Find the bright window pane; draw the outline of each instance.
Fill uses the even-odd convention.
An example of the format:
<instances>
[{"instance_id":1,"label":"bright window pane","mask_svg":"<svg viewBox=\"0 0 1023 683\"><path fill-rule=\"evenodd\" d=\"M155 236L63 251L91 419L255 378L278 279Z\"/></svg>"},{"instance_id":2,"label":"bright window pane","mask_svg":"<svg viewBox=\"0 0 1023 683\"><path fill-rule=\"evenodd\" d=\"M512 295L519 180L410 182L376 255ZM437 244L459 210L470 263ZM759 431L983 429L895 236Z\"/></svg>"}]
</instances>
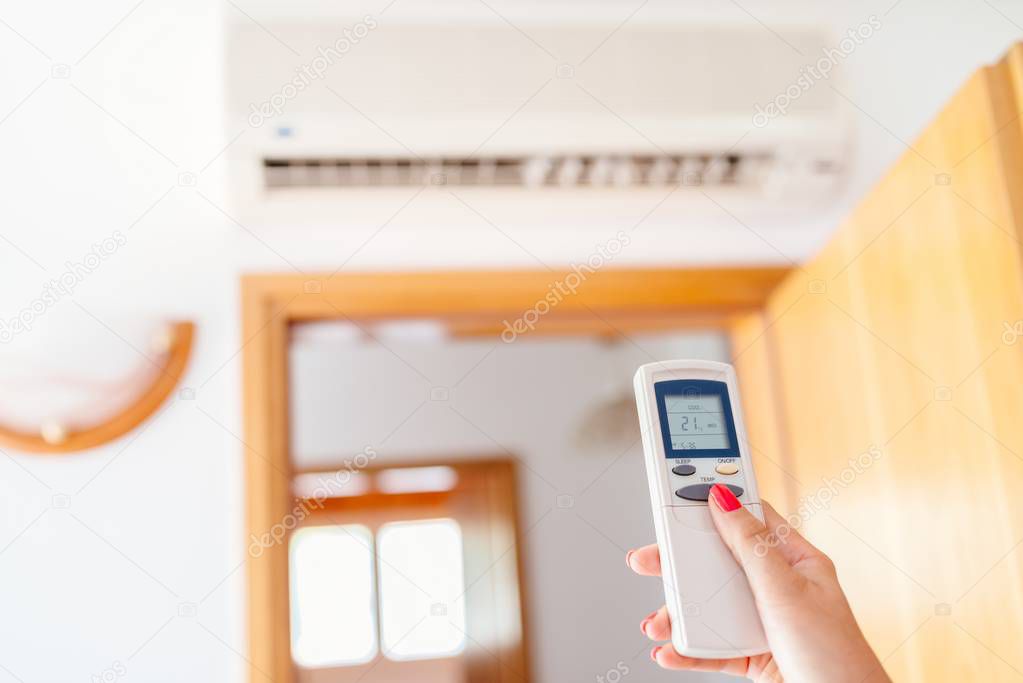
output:
<instances>
[{"instance_id":1,"label":"bright window pane","mask_svg":"<svg viewBox=\"0 0 1023 683\"><path fill-rule=\"evenodd\" d=\"M372 659L377 650L374 608L372 535L366 527L360 525L307 526L292 533L290 545L291 648L294 661L303 667L320 667L361 663Z\"/></svg>"},{"instance_id":2,"label":"bright window pane","mask_svg":"<svg viewBox=\"0 0 1023 683\"><path fill-rule=\"evenodd\" d=\"M435 466L431 467L414 467L383 470L376 475L376 486L381 492L391 494L430 491L447 491L454 488L458 480L457 473L453 468L444 466Z\"/></svg>"},{"instance_id":3,"label":"bright window pane","mask_svg":"<svg viewBox=\"0 0 1023 683\"><path fill-rule=\"evenodd\" d=\"M465 645L464 586L461 530L455 520L439 519L423 521L394 523L383 526L378 534L380 599L383 652L391 659L421 659L448 656L461 652Z\"/></svg>"}]
</instances>

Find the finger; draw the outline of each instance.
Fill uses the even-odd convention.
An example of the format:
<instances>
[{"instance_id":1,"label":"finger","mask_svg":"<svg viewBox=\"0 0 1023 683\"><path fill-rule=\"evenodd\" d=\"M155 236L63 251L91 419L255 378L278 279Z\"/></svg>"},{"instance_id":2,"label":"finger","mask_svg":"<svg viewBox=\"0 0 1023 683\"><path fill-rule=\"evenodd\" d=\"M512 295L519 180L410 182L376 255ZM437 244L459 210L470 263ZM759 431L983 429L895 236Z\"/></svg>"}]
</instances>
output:
<instances>
[{"instance_id":1,"label":"finger","mask_svg":"<svg viewBox=\"0 0 1023 683\"><path fill-rule=\"evenodd\" d=\"M665 641L671 639L671 629L670 620L665 606L662 607L647 617L641 624L641 630L648 638L654 641Z\"/></svg>"},{"instance_id":2,"label":"finger","mask_svg":"<svg viewBox=\"0 0 1023 683\"><path fill-rule=\"evenodd\" d=\"M646 576L661 576L661 567L658 548L656 544L652 544L635 550L630 550L627 554L626 561L630 568L638 574Z\"/></svg>"},{"instance_id":3,"label":"finger","mask_svg":"<svg viewBox=\"0 0 1023 683\"><path fill-rule=\"evenodd\" d=\"M755 597L761 598L775 593L780 589L789 588L798 576L784 557L769 541L767 527L744 507L732 492L724 486L716 484L710 490L710 508L712 519L723 541L746 574Z\"/></svg>"},{"instance_id":4,"label":"finger","mask_svg":"<svg viewBox=\"0 0 1023 683\"><path fill-rule=\"evenodd\" d=\"M698 659L682 655L676 652L671 645L657 646L651 652L652 659L661 667L667 669L726 673L735 676L746 676L748 669L749 658L745 657L730 659Z\"/></svg>"}]
</instances>

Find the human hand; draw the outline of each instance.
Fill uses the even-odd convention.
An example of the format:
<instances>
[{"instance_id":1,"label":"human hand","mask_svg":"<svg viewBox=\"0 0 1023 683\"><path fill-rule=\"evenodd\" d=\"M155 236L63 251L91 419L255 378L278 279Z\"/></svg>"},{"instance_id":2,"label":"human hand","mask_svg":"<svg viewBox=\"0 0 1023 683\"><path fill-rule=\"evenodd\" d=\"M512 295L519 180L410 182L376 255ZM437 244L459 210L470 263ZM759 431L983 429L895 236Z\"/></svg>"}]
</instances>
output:
<instances>
[{"instance_id":1,"label":"human hand","mask_svg":"<svg viewBox=\"0 0 1023 683\"><path fill-rule=\"evenodd\" d=\"M722 672L762 682L789 681L848 681L855 683L890 681L881 664L861 633L837 578L835 567L831 560L789 526L769 504L763 503L766 525L750 513L726 487L715 485L711 490L709 507L715 527L748 579L770 648L769 652L759 655L726 659L698 659L678 654L670 644L655 646L650 655L662 668ZM636 573L648 576L661 576L658 546L653 544L628 553L625 560ZM641 629L652 641L671 640L670 624L667 609L663 606L642 621Z\"/></svg>"}]
</instances>

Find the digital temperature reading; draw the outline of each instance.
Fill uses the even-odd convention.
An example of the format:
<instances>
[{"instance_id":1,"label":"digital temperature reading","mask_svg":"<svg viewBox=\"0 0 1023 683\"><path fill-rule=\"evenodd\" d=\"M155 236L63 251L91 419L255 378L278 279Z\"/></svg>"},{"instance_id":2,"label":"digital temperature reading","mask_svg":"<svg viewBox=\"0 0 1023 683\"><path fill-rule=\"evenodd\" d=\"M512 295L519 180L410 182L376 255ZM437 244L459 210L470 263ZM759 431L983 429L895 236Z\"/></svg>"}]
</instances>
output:
<instances>
[{"instance_id":1,"label":"digital temperature reading","mask_svg":"<svg viewBox=\"0 0 1023 683\"><path fill-rule=\"evenodd\" d=\"M672 449L677 451L710 449L715 450L731 448L721 395L712 394L690 395L669 395L664 396L669 433Z\"/></svg>"}]
</instances>

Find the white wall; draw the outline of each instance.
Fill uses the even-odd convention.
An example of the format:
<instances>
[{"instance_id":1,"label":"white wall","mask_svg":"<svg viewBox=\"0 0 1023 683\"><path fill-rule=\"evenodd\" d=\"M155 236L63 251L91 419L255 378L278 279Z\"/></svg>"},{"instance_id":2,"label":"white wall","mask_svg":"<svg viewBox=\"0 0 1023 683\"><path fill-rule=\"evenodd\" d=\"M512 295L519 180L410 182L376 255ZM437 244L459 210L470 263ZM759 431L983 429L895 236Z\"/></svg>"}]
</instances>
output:
<instances>
[{"instance_id":1,"label":"white wall","mask_svg":"<svg viewBox=\"0 0 1023 683\"><path fill-rule=\"evenodd\" d=\"M0 321L17 316L70 261L81 261L95 243L120 229L128 241L36 321L33 330L0 347L0 391L18 397L20 369L54 356L88 359L97 347L137 364L137 353L122 340L139 318L186 317L199 323L198 349L184 383L197 389L195 402L174 401L145 431L89 453L58 459L9 452L0 459L0 680L86 680L121 661L127 679L242 681L244 644L243 575L233 571L242 557L239 349L237 275L244 270L289 270L277 251L300 268L345 260L376 228L359 224L310 240L284 229L262 244L219 212L224 203L222 148L230 140L222 125L222 21L239 10L200 0L61 2L0 5L0 236ZM864 192L938 108L976 66L992 60L1022 32L1023 11L1005 0L836 4L750 0L742 5L770 25L824 19L841 31L873 13L883 16L883 29L848 60L849 97L877 122L860 113L851 198ZM345 268L362 269L461 266L532 267L535 262L499 234L476 230L471 241L442 225L427 237L415 229L414 215L369 242ZM549 263L566 263L589 255L594 240L584 232L550 229L531 238L529 249ZM621 263L683 262L688 257L677 232L661 231L638 238ZM690 227L696 240L721 240L719 252L778 257L752 235ZM786 254L803 255L825 236L821 229L804 237L797 226L775 237ZM698 2L690 6L694 15L749 21L733 3ZM178 602L200 602L197 618L177 617ZM614 0L604 6L626 18L635 3ZM70 495L70 509L53 509L54 494ZM528 10L504 0L492 4L506 13ZM582 1L557 5L587 11ZM188 173L198 174L198 187L190 186Z\"/></svg>"},{"instance_id":2,"label":"white wall","mask_svg":"<svg viewBox=\"0 0 1023 683\"><path fill-rule=\"evenodd\" d=\"M196 402L173 402L143 430L109 446L66 458L0 453L0 681L88 681L100 675L139 681L243 681L245 644L241 572L231 573L245 553L241 532L241 453L236 440L199 409L238 431L239 376L233 363L218 371L237 349L235 290L239 265L231 246L238 238L192 188L177 187L157 203L185 170L199 170L221 148L221 9L209 2L142 3L112 2L5 4L0 9L0 134L2 199L0 203L0 319L9 320L39 296L47 280L60 277L67 261L81 262L95 244L118 230L128 239L73 291L35 319L35 328L0 346L0 388L13 401L38 377L20 374L29 365L46 368L48 358L61 358L56 374L72 369L76 357L87 374L94 363L136 368L141 357L117 335L145 349L136 331L139 318L185 317L198 322L197 348L186 382L199 388ZM202 173L202 191L216 195L222 179L215 164ZM197 603L197 617L178 617L179 603ZM69 64L69 79L51 77L51 68ZM67 496L69 508L55 507Z\"/></svg>"},{"instance_id":3,"label":"white wall","mask_svg":"<svg viewBox=\"0 0 1023 683\"><path fill-rule=\"evenodd\" d=\"M621 436L600 446L580 441L580 431L598 408L621 396L632 399L631 375L639 364L683 356L726 361L727 341L718 334L638 336L630 343L609 344L591 340L523 340L509 345L496 340L436 342L341 343L302 338L301 332L292 350L292 449L300 467L338 466L370 446L377 454L373 464L511 455L518 461L525 569L534 668L538 681L589 681L622 664L632 682L679 680L679 675L660 671L649 659L650 643L639 631L638 622L664 602L660 581L635 576L623 563L626 550L652 542L654 535L638 422L631 414ZM447 400L430 400L433 387L447 388ZM558 507L558 496L571 496L571 507Z\"/></svg>"}]
</instances>

